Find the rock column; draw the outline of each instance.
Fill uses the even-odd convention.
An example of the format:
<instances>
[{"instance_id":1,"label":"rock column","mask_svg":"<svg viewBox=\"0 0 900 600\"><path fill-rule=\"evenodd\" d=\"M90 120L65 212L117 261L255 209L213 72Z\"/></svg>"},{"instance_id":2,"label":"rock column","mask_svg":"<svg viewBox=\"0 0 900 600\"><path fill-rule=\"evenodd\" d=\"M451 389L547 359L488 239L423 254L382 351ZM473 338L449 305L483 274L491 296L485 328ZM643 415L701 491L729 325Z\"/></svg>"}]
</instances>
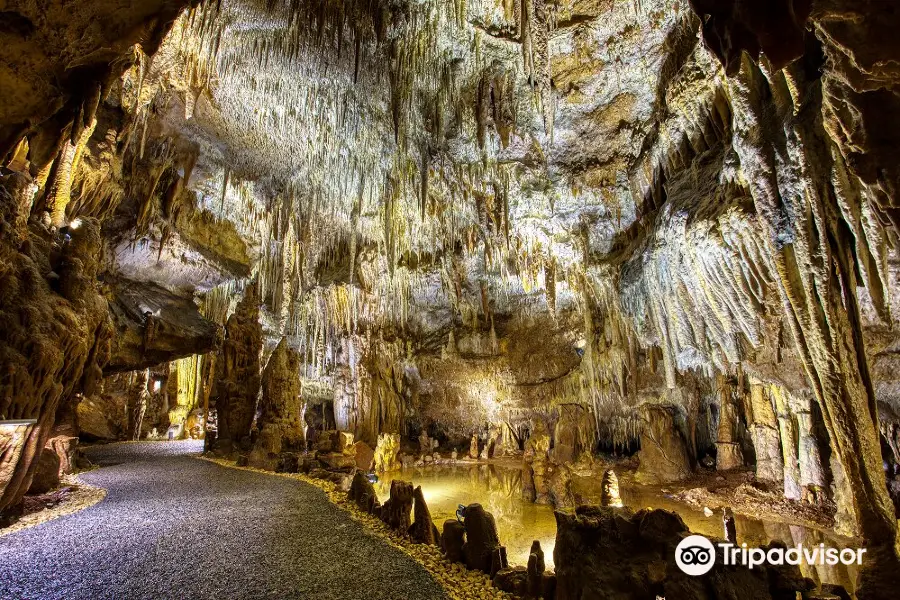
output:
<instances>
[{"instance_id":1,"label":"rock column","mask_svg":"<svg viewBox=\"0 0 900 600\"><path fill-rule=\"evenodd\" d=\"M217 400L218 430L215 448L228 454L249 435L256 408L256 403L260 388L260 353L262 345L262 330L259 320L259 299L256 282L247 287L243 298L226 323L226 335L222 350L222 360L217 361Z\"/></svg>"},{"instance_id":2,"label":"rock column","mask_svg":"<svg viewBox=\"0 0 900 600\"><path fill-rule=\"evenodd\" d=\"M784 478L784 467L780 441L780 436L777 419L764 385L760 384L752 384L750 390L750 406L751 414L747 416L750 423L750 432L756 455L756 475L758 479L781 483Z\"/></svg>"},{"instance_id":3,"label":"rock column","mask_svg":"<svg viewBox=\"0 0 900 600\"><path fill-rule=\"evenodd\" d=\"M272 470L277 467L279 456L282 451L299 451L303 443L303 435L300 417L300 389L301 385L299 377L300 359L298 353L288 346L287 338L283 338L271 356L262 377L262 389L261 412L258 423L260 432L249 458L250 466Z\"/></svg>"}]
</instances>

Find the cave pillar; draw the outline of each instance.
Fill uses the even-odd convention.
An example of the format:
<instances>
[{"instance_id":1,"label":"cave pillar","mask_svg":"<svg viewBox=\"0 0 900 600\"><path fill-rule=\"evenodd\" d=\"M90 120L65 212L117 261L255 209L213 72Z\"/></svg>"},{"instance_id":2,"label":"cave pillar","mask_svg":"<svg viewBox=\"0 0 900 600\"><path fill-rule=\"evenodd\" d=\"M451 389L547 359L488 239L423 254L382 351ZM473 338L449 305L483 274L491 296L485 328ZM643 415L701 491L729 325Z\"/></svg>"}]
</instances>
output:
<instances>
[{"instance_id":1,"label":"cave pillar","mask_svg":"<svg viewBox=\"0 0 900 600\"><path fill-rule=\"evenodd\" d=\"M254 281L246 288L244 296L227 322L221 360L217 360L217 412L219 424L215 449L228 453L248 438L256 409L257 398L260 390L260 353L262 346L262 330L259 320L259 299L257 285Z\"/></svg>"},{"instance_id":2,"label":"cave pillar","mask_svg":"<svg viewBox=\"0 0 900 600\"><path fill-rule=\"evenodd\" d=\"M526 442L523 457L523 496L528 500L541 504L550 504L550 483L548 477L548 468L551 439L548 431L543 421L537 421L533 432ZM476 439L473 435L473 442L477 443Z\"/></svg>"},{"instance_id":3,"label":"cave pillar","mask_svg":"<svg viewBox=\"0 0 900 600\"><path fill-rule=\"evenodd\" d=\"M258 423L260 434L249 457L249 465L274 471L278 463L279 455L283 451L299 451L303 443L303 435L300 417L300 358L298 353L288 345L287 338L283 338L269 359L262 377L262 398L260 404L261 411Z\"/></svg>"},{"instance_id":4,"label":"cave pillar","mask_svg":"<svg viewBox=\"0 0 900 600\"><path fill-rule=\"evenodd\" d=\"M799 483L803 501L813 504L817 504L822 500L821 495L825 487L826 482L818 440L815 436L811 403L811 399L805 397L791 396L792 409L797 419L798 447L798 453L800 477Z\"/></svg>"},{"instance_id":5,"label":"cave pillar","mask_svg":"<svg viewBox=\"0 0 900 600\"><path fill-rule=\"evenodd\" d=\"M900 560L897 553L897 523L882 469L874 392L863 343L850 227L843 221L831 177L832 152L829 139L821 124L821 87L817 81L806 82L803 72L793 69L790 87L782 71L770 73L768 82L745 53L739 74L726 80L733 108L733 144L753 198L762 232L762 245L772 265L775 283L797 351L822 414L833 450L842 467L853 504L857 529L866 542L868 562L860 576L859 598L877 598L900 583Z\"/></svg>"},{"instance_id":6,"label":"cave pillar","mask_svg":"<svg viewBox=\"0 0 900 600\"><path fill-rule=\"evenodd\" d=\"M559 464L574 463L583 452L590 452L592 448L595 428L590 414L584 405L578 404L564 404L559 406L559 415L554 430L554 447L551 454L554 461Z\"/></svg>"},{"instance_id":7,"label":"cave pillar","mask_svg":"<svg viewBox=\"0 0 900 600\"><path fill-rule=\"evenodd\" d=\"M732 388L725 375L718 375L716 380L719 397L719 422L716 445L717 449L717 455L716 466L719 471L731 470L743 466L743 455L737 434L737 430L739 422L737 406L733 399Z\"/></svg>"},{"instance_id":8,"label":"cave pillar","mask_svg":"<svg viewBox=\"0 0 900 600\"><path fill-rule=\"evenodd\" d=\"M784 465L780 439L779 424L764 384L751 384L750 391L750 413L748 417L750 433L756 454L756 478L763 480L781 483L784 479Z\"/></svg>"},{"instance_id":9,"label":"cave pillar","mask_svg":"<svg viewBox=\"0 0 900 600\"><path fill-rule=\"evenodd\" d=\"M784 389L778 386L772 386L771 391L775 404L775 408L779 426L783 464L784 488L784 497L798 501L801 497L799 459L798 459L796 426L789 410L789 404L787 400L787 395Z\"/></svg>"},{"instance_id":10,"label":"cave pillar","mask_svg":"<svg viewBox=\"0 0 900 600\"><path fill-rule=\"evenodd\" d=\"M148 390L148 369L134 372L131 388L128 395L129 438L133 441L139 441L141 438L141 434L144 417L147 411L150 394Z\"/></svg>"},{"instance_id":11,"label":"cave pillar","mask_svg":"<svg viewBox=\"0 0 900 600\"><path fill-rule=\"evenodd\" d=\"M102 368L109 359L111 327L107 302L96 286L102 246L99 223L94 219L84 219L82 226L73 231L58 257L44 256L37 259L41 244L34 244L30 253L19 252L18 242L29 237L29 231L13 229L10 225L23 222L17 213L27 205L17 193L30 193L28 186L16 185L14 174L0 179L0 227L4 227L8 235L0 236L0 264L4 265L4 283L0 288L0 354L3 359L0 380L0 414L6 419L36 419L34 426L14 428L0 438L0 514L19 503L31 484L41 454L52 434L58 408L79 392L91 395L102 378ZM59 276L55 290L41 275L37 260L48 259Z\"/></svg>"}]
</instances>

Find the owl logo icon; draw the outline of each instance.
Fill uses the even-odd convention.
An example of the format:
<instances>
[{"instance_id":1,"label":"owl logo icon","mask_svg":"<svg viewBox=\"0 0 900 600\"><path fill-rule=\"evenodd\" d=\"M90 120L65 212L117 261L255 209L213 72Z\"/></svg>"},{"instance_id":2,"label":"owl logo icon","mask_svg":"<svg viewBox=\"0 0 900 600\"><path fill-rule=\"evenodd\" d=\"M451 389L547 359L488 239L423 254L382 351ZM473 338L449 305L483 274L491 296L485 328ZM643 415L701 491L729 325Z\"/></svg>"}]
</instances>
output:
<instances>
[{"instance_id":1,"label":"owl logo icon","mask_svg":"<svg viewBox=\"0 0 900 600\"><path fill-rule=\"evenodd\" d=\"M685 573L692 576L699 576L708 573L714 565L715 561L715 549L713 545L706 537L698 535L692 535L682 540L678 545L675 552L676 563L679 568Z\"/></svg>"}]
</instances>

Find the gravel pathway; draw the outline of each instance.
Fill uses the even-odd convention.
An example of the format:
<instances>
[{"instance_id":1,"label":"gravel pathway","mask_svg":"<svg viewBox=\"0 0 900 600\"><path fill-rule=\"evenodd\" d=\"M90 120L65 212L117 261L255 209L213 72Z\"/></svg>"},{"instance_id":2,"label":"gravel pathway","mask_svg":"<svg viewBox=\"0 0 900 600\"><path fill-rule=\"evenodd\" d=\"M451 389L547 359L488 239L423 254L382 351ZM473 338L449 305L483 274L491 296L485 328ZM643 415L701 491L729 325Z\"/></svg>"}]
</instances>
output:
<instances>
[{"instance_id":1,"label":"gravel pathway","mask_svg":"<svg viewBox=\"0 0 900 600\"><path fill-rule=\"evenodd\" d=\"M371 534L328 501L322 490L298 481L226 468L190 457L201 448L195 442L152 442L107 445L91 449L90 458L105 467L81 476L88 483L108 489L106 500L78 513L0 538L0 599L142 599L186 598L244 599L283 598L348 599L446 599L446 594L430 575L412 559Z\"/></svg>"}]
</instances>

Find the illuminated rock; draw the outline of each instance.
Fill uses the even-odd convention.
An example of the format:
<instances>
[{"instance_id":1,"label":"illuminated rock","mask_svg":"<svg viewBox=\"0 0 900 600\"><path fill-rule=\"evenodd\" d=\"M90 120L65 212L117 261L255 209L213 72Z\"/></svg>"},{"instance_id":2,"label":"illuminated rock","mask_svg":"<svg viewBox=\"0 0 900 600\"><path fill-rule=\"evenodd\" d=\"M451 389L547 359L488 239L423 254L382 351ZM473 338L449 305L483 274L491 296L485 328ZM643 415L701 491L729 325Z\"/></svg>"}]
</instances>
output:
<instances>
[{"instance_id":1,"label":"illuminated rock","mask_svg":"<svg viewBox=\"0 0 900 600\"><path fill-rule=\"evenodd\" d=\"M379 435L374 457L375 470L378 472L388 472L398 469L401 465L398 457L400 450L400 438L398 434L383 433Z\"/></svg>"},{"instance_id":2,"label":"illuminated rock","mask_svg":"<svg viewBox=\"0 0 900 600\"><path fill-rule=\"evenodd\" d=\"M216 385L216 406L218 417L218 429L214 449L227 453L249 441L250 428L256 411L257 398L261 385L259 356L262 346L262 330L259 320L259 299L256 283L251 283L245 290L244 296L234 312L229 318L225 328L225 338L217 366Z\"/></svg>"},{"instance_id":3,"label":"illuminated rock","mask_svg":"<svg viewBox=\"0 0 900 600\"><path fill-rule=\"evenodd\" d=\"M622 507L623 503L620 495L618 478L613 470L609 469L604 473L601 485L602 486L601 495L601 505L605 507Z\"/></svg>"},{"instance_id":4,"label":"illuminated rock","mask_svg":"<svg viewBox=\"0 0 900 600\"><path fill-rule=\"evenodd\" d=\"M651 484L683 480L692 473L684 439L674 424L672 413L676 408L653 404L646 404L641 407L644 428L641 434L640 466L636 474L637 482Z\"/></svg>"}]
</instances>

